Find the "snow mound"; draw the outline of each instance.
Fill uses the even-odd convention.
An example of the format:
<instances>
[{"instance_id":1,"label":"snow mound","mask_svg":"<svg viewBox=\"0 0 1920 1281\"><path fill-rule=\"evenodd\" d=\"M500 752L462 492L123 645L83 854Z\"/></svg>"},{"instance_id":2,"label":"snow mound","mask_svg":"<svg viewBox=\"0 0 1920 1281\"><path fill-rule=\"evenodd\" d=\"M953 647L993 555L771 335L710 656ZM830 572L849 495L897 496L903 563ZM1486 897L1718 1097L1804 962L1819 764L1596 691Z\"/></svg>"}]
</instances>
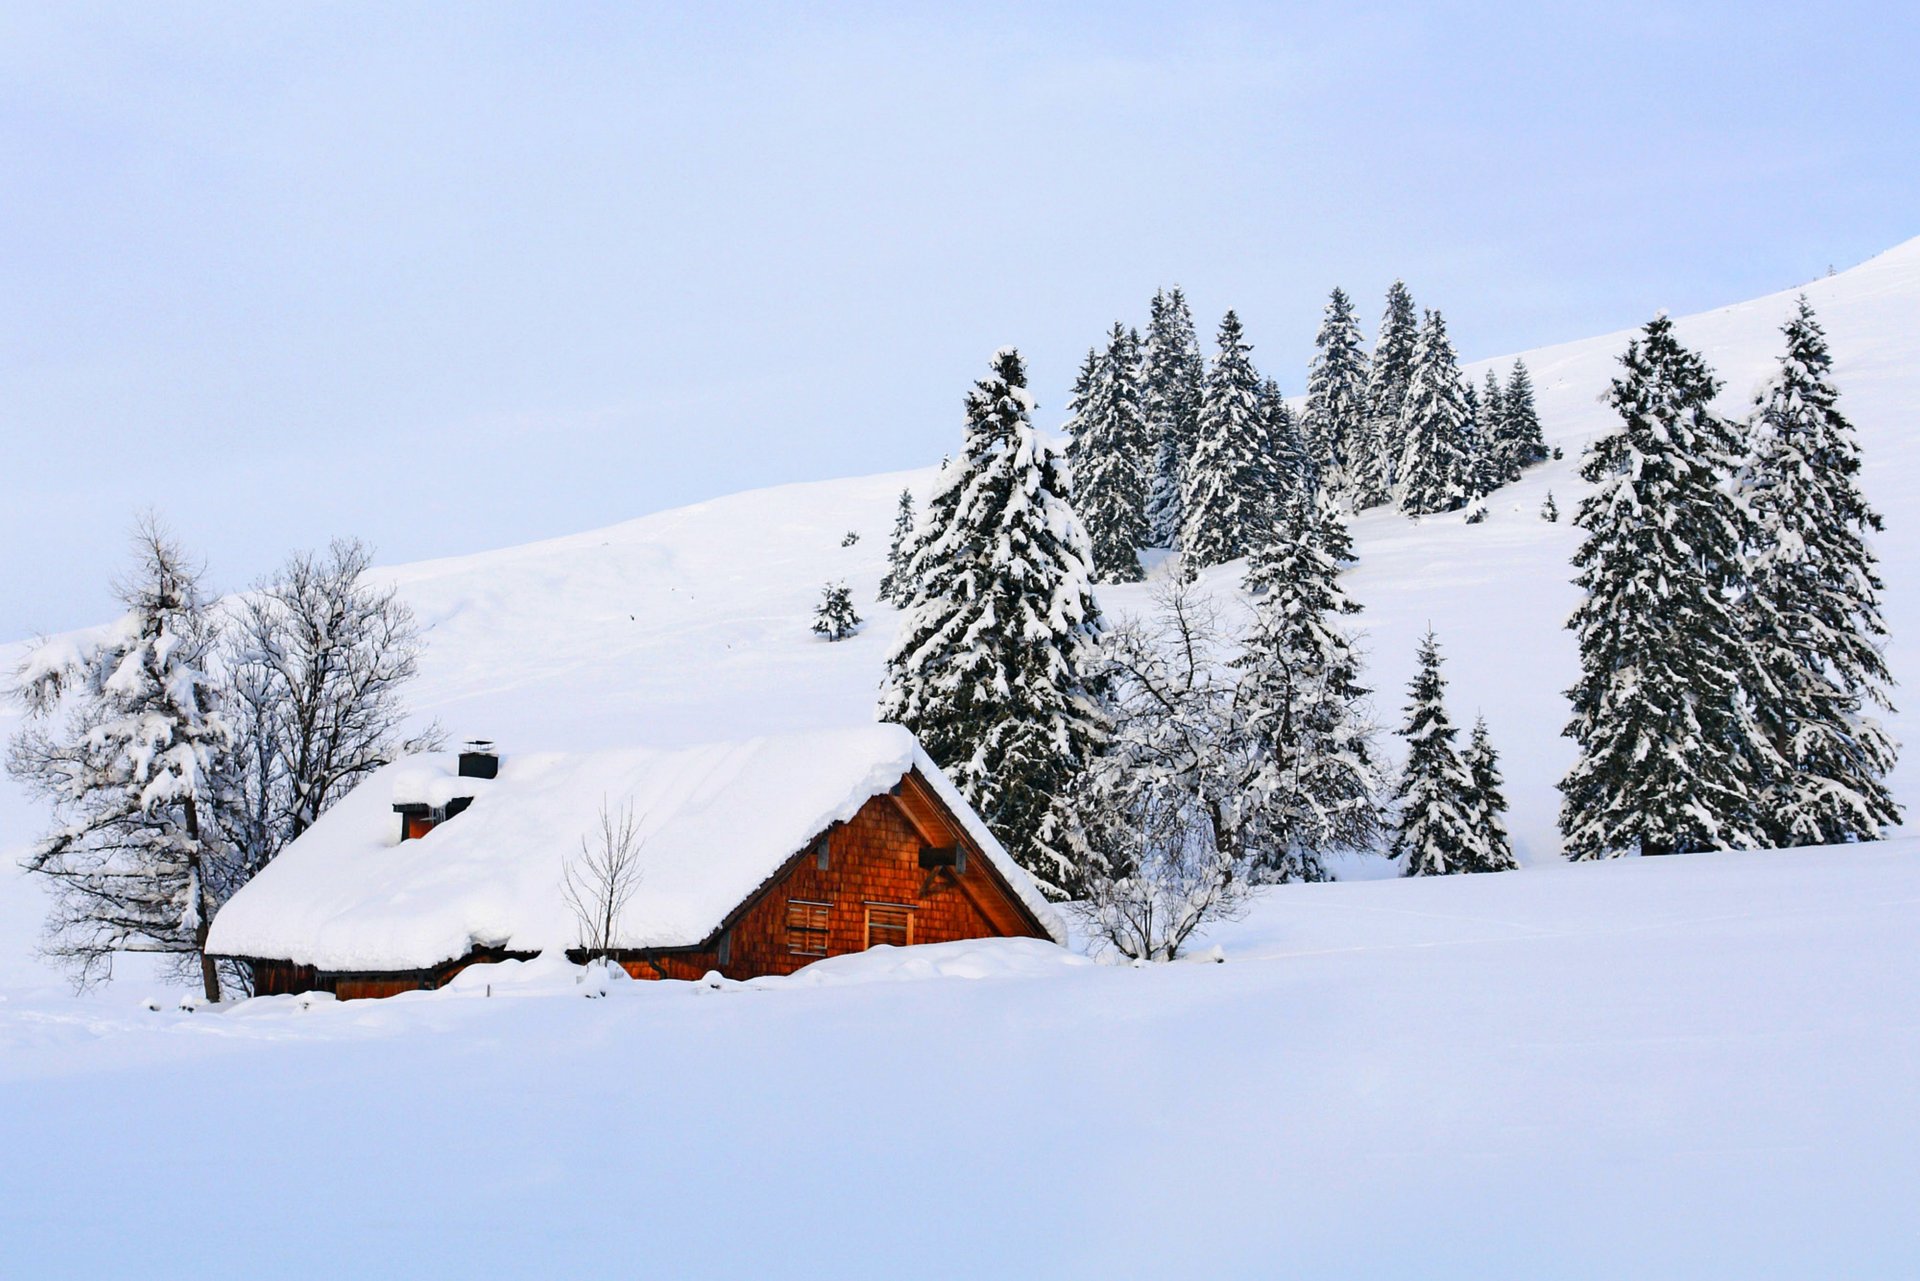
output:
<instances>
[{"instance_id":1,"label":"snow mound","mask_svg":"<svg viewBox=\"0 0 1920 1281\"><path fill-rule=\"evenodd\" d=\"M1087 957L1055 943L1034 939L1003 938L970 940L905 947L883 946L818 961L789 976L752 980L751 986L829 986L936 979L993 979L1049 977L1066 970L1097 964Z\"/></svg>"}]
</instances>

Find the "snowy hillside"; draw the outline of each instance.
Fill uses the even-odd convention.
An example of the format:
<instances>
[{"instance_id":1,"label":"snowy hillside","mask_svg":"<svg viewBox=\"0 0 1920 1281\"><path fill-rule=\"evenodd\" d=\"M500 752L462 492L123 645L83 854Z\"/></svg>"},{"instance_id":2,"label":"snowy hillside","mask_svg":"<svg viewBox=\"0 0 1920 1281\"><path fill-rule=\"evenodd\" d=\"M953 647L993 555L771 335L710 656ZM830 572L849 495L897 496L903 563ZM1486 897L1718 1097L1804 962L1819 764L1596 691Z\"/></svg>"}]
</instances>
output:
<instances>
[{"instance_id":1,"label":"snowy hillside","mask_svg":"<svg viewBox=\"0 0 1920 1281\"><path fill-rule=\"evenodd\" d=\"M388 570L430 631L415 705L458 737L490 736L506 751L587 749L641 743L676 745L750 733L869 721L895 613L873 602L899 488L928 486L931 470L741 493L566 538ZM1456 721L1484 711L1504 757L1518 854L1532 864L1557 858L1555 783L1571 759L1562 693L1576 675L1573 639L1561 626L1574 601L1567 562L1579 534L1568 521L1582 487L1574 472L1582 445L1612 422L1599 400L1629 335L1622 332L1528 353L1547 441L1567 454L1497 494L1489 521L1469 528L1457 514L1412 521L1381 511L1354 524L1359 563L1347 581L1360 603L1379 720L1396 723L1418 635L1431 623L1445 648ZM1887 517L1880 539L1895 679L1913 677L1905 657L1920 641L1920 529L1906 499L1920 479L1920 440L1911 425L1920 401L1920 239L1805 288L1831 338L1844 408L1862 432L1866 493ZM1725 408L1738 411L1776 358L1792 292L1680 320L1680 339L1702 352L1726 382ZM27 956L39 914L37 895L11 872L0 872L0 983L47 981ZM845 577L869 623L853 640L829 645L807 631L823 583ZM43 822L9 784L0 784L0 848L17 849ZM1105 590L1108 612L1141 610L1144 587ZM1911 759L1896 775L1896 794L1909 806L1920 802ZM1551 489L1564 517L1551 525L1537 515ZM1896 735L1920 745L1908 713L1893 718ZM1511 356L1466 367L1471 378L1511 365ZM1238 566L1209 575L1216 589L1233 590ZM1380 874L1377 859L1345 865L1344 874ZM11 712L0 714L0 732L12 732Z\"/></svg>"}]
</instances>

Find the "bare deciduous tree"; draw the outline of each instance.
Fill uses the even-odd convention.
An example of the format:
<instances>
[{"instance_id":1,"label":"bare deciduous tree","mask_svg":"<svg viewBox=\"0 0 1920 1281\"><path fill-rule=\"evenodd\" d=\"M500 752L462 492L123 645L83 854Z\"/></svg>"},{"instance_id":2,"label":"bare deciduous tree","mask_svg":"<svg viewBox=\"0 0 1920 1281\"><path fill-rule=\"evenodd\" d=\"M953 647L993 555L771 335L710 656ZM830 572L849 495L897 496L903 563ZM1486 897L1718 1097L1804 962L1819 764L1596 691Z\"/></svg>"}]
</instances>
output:
<instances>
[{"instance_id":1,"label":"bare deciduous tree","mask_svg":"<svg viewBox=\"0 0 1920 1281\"><path fill-rule=\"evenodd\" d=\"M578 924L578 944L589 960L610 956L619 937L620 920L625 907L639 887L642 877L640 857L645 844L630 806L615 810L603 803L596 835L582 838L580 853L563 866L563 895Z\"/></svg>"}]
</instances>

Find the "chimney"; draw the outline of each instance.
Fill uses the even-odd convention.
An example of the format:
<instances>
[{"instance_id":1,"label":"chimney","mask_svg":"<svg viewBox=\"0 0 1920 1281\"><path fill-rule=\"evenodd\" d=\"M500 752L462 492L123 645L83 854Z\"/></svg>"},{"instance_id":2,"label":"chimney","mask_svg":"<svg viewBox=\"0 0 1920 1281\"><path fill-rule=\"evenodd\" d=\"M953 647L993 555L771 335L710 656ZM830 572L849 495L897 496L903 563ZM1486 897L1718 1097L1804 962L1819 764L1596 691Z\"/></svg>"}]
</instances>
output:
<instances>
[{"instance_id":1,"label":"chimney","mask_svg":"<svg viewBox=\"0 0 1920 1281\"><path fill-rule=\"evenodd\" d=\"M467 742L459 755L457 772L459 776L483 779L493 779L497 776L499 761L492 742L488 740L472 740Z\"/></svg>"}]
</instances>

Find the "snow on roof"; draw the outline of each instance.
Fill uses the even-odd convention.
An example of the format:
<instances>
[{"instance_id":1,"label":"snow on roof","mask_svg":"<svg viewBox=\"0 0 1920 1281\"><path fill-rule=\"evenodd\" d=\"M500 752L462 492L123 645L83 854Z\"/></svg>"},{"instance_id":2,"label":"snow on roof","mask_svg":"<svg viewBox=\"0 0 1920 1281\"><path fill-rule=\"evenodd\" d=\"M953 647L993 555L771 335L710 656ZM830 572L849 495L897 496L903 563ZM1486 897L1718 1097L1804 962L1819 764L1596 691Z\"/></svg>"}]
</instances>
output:
<instances>
[{"instance_id":1,"label":"snow on roof","mask_svg":"<svg viewBox=\"0 0 1920 1281\"><path fill-rule=\"evenodd\" d=\"M336 804L223 907L213 922L207 948L216 955L285 959L331 971L422 970L465 955L477 945L538 952L576 946L577 926L562 894L562 867L598 829L602 809L630 806L643 840L641 882L622 919L618 947L689 947L707 940L724 918L809 841L917 768L1016 894L1055 939L1065 940L1065 926L1023 869L1016 865L905 728L895 725L872 725L670 750L634 749L583 754L505 755L496 780L456 779L453 755L416 756L384 767ZM471 808L416 840L401 842L395 802L442 802L455 795L472 795Z\"/></svg>"}]
</instances>

